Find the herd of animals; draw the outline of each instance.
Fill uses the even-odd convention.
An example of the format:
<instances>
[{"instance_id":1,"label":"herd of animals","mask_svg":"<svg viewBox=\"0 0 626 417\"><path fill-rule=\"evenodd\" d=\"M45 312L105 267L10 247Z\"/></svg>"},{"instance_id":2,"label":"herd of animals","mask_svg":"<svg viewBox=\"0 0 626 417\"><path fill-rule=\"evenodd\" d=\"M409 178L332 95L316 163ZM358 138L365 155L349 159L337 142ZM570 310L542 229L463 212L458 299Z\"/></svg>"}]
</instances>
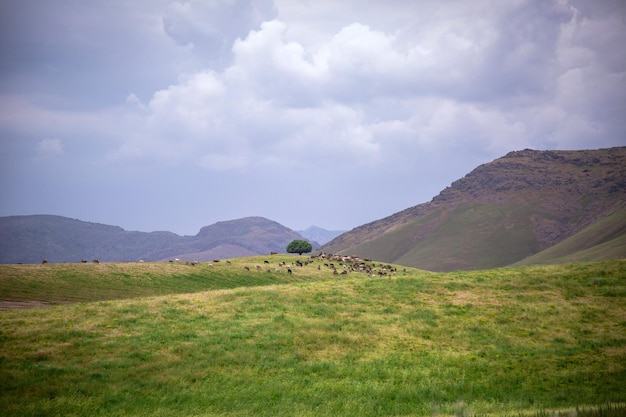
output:
<instances>
[{"instance_id":1,"label":"herd of animals","mask_svg":"<svg viewBox=\"0 0 626 417\"><path fill-rule=\"evenodd\" d=\"M397 269L395 266L381 263L377 264L370 259L362 259L356 256L335 255L323 253L319 255L312 255L303 261L297 258L293 263L289 264L284 261L278 262L274 270L276 272L281 272L285 271L289 274L293 274L297 268L303 268L312 264L319 270L326 268L333 271L333 275L345 275L351 272L356 272L365 273L371 276L377 276L396 275ZM264 260L264 266L256 265L254 267L257 271L261 271L272 272L270 260ZM252 270L250 266L243 266L248 271ZM406 272L405 268L402 272Z\"/></svg>"},{"instance_id":2,"label":"herd of animals","mask_svg":"<svg viewBox=\"0 0 626 417\"><path fill-rule=\"evenodd\" d=\"M351 272L356 272L365 273L373 277L379 276L396 275L397 269L394 265L373 262L371 259L362 259L356 256L347 255L337 255L322 253L318 255L312 255L303 261L297 258L294 263L288 263L284 261L277 262L273 270L278 273L285 271L289 274L293 274L296 268L303 268L314 263L318 271L324 268L331 270L334 275L345 275ZM244 266L245 271L250 271L254 268L258 271L272 272L271 263L269 260L264 260L264 266L256 265L252 268L249 266ZM198 265L201 262L195 261L185 263L192 266ZM180 263L180 259L177 258L168 262L172 263ZM213 267L213 263L221 262L217 259L208 264L209 267ZM101 262L95 258L92 262L98 264ZM47 264L48 260L44 259L41 264ZM82 259L80 263L87 263L87 260ZM270 255L276 255L278 252L271 252ZM225 262L229 264L232 263L227 259ZM143 263L143 260L139 260L138 263ZM402 272L406 272L405 268Z\"/></svg>"}]
</instances>

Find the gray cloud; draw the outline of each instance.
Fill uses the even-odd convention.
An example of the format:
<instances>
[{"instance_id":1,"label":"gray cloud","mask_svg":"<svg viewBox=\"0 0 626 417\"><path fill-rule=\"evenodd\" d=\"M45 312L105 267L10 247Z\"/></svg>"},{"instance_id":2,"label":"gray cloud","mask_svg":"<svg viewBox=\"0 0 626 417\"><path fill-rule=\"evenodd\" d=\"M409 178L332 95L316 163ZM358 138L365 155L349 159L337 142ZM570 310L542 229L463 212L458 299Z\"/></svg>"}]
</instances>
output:
<instances>
[{"instance_id":1,"label":"gray cloud","mask_svg":"<svg viewBox=\"0 0 626 417\"><path fill-rule=\"evenodd\" d=\"M11 184L1 183L12 198L0 206L0 214L56 210L61 214L149 230L155 227L190 233L208 223L244 215L264 215L298 229L313 223L332 228L349 228L430 199L441 189L476 166L518 148L595 148L626 144L626 93L625 10L622 2L535 1L374 2L366 8L347 2L201 2L197 1L115 2L105 5L62 1L57 4L29 0L4 6L0 68L0 130L5 171L25 172L22 186L33 187L41 177L69 201L51 206L35 194L24 197ZM91 182L101 191L77 206L68 190ZM46 152L65 160L63 174L51 159L40 167L30 166L34 154ZM114 206L107 211L107 196L118 194L131 203L122 213ZM183 193L194 208L179 199L160 196L164 189ZM180 209L191 213L171 220L166 213ZM385 188L388 198L352 198L375 195Z\"/></svg>"}]
</instances>

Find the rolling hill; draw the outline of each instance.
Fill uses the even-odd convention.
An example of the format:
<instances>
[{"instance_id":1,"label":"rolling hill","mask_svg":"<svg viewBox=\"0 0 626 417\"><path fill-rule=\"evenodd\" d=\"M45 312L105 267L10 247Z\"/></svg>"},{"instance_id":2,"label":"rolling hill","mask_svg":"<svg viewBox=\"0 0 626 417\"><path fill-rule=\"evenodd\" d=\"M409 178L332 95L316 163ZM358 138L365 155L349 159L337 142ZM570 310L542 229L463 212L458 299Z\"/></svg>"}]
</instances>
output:
<instances>
[{"instance_id":1,"label":"rolling hill","mask_svg":"<svg viewBox=\"0 0 626 417\"><path fill-rule=\"evenodd\" d=\"M45 259L51 262L78 262L82 260L119 261L136 261L141 259L148 261L165 260L177 258L189 261L199 261L265 254L272 251L284 252L287 245L292 239L303 239L298 233L275 222L262 217L252 217L220 222L204 227L194 236L182 236L169 232L147 232L127 231L119 227L82 221L59 216L45 215L13 216L0 218L0 263L38 263Z\"/></svg>"},{"instance_id":2,"label":"rolling hill","mask_svg":"<svg viewBox=\"0 0 626 417\"><path fill-rule=\"evenodd\" d=\"M571 151L543 151L529 150L517 151L478 167L446 188L429 202L409 208L386 218L363 225L341 235L322 247L325 252L355 255L435 271L483 269L505 266L517 263L530 264L626 257L626 146L608 149Z\"/></svg>"}]
</instances>

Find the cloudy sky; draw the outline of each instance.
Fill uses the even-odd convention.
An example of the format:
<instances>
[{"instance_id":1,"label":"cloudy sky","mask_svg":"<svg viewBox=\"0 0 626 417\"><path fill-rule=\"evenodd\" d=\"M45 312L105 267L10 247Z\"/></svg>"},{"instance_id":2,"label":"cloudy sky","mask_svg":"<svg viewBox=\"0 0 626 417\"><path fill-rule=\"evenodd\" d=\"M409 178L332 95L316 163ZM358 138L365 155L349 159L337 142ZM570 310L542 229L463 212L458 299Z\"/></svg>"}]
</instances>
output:
<instances>
[{"instance_id":1,"label":"cloudy sky","mask_svg":"<svg viewBox=\"0 0 626 417\"><path fill-rule=\"evenodd\" d=\"M182 235L194 235L202 226L247 216L265 216L297 231L314 224L329 229L350 229L426 201L477 166L518 149L587 149L626 145L626 8L624 0L345 0L135 0L82 1L78 0L0 0L0 215L54 214L141 231L169 230Z\"/></svg>"}]
</instances>

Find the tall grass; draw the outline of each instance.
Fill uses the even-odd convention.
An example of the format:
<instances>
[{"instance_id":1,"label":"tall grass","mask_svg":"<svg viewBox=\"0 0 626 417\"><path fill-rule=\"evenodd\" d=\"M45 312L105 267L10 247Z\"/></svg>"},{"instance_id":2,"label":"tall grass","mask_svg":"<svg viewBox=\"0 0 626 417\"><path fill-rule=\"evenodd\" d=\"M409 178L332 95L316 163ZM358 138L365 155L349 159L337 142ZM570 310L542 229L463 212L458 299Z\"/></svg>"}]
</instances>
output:
<instances>
[{"instance_id":1,"label":"tall grass","mask_svg":"<svg viewBox=\"0 0 626 417\"><path fill-rule=\"evenodd\" d=\"M316 263L280 276L279 283L257 287L252 286L118 300L87 302L44 308L0 312L0 408L6 416L64 415L303 416L338 415L380 416L399 415L512 415L582 409L623 403L626 397L626 261L439 274L410 270L381 278L354 272L341 276ZM242 269L263 260L246 258L220 267L246 283L270 272ZM119 287L134 285L132 273ZM189 280L182 273L176 280ZM99 280L117 279L103 275Z\"/></svg>"}]
</instances>

